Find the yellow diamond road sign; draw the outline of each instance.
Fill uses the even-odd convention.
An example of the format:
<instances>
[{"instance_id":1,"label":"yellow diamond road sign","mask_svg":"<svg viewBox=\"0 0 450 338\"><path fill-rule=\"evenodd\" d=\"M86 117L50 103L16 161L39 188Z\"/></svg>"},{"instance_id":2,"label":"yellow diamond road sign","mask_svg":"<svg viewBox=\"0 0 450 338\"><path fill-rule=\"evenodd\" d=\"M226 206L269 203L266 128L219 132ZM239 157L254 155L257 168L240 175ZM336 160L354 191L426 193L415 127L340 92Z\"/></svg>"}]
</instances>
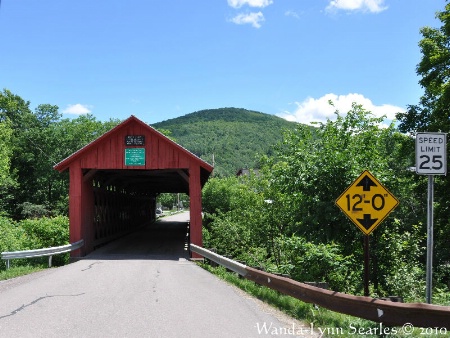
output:
<instances>
[{"instance_id":1,"label":"yellow diamond road sign","mask_svg":"<svg viewBox=\"0 0 450 338\"><path fill-rule=\"evenodd\" d=\"M369 235L386 217L398 204L399 202L370 172L366 170L353 182L335 202L338 207L347 215L364 234Z\"/></svg>"}]
</instances>

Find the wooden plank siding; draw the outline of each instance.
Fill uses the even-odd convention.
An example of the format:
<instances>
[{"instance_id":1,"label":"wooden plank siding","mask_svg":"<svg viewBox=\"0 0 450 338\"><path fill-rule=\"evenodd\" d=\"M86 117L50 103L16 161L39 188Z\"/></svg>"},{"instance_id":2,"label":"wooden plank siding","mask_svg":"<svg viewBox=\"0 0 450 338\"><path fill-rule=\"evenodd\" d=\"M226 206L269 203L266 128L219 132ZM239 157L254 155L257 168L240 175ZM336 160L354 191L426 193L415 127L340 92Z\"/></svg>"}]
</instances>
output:
<instances>
[{"instance_id":1,"label":"wooden plank siding","mask_svg":"<svg viewBox=\"0 0 450 338\"><path fill-rule=\"evenodd\" d=\"M161 139L161 135L155 135L141 129L135 130L128 128L114 135L110 138L89 147L80 159L82 168L97 169L133 169L144 170L163 169L188 168L192 160L189 155L182 152L169 141ZM145 166L125 166L125 148L145 148L145 155L146 161ZM145 146L125 146L124 140L127 135L145 135ZM199 158L195 157L194 163L201 161ZM55 167L59 170L60 164Z\"/></svg>"},{"instance_id":2,"label":"wooden plank siding","mask_svg":"<svg viewBox=\"0 0 450 338\"><path fill-rule=\"evenodd\" d=\"M141 180L145 180L147 176L143 175L138 176L134 171L148 171L150 177L152 170L156 173L153 177L161 177L161 181L157 185L160 192L164 192L164 184L172 184L171 189L179 189L179 192L190 192L190 215L191 221L190 234L191 242L197 245L202 245L201 202L201 190L212 171L213 167L185 149L135 117L131 117L59 163L54 168L61 172L69 169L70 175L69 204L70 232L70 242L75 242L81 239L85 240L84 248L71 252L73 257L83 256L94 249L94 243L104 239L103 234L113 237L115 229L123 231L125 209L151 217L146 205L155 210L155 195L137 196L136 191L130 191L132 185L122 181L130 178L125 175L130 172ZM145 148L145 165L139 165L129 166L125 165L125 152L126 148ZM141 135L145 137L144 145L125 145L125 139L127 135ZM118 205L122 205L127 200L132 199L136 196L136 205L134 205L130 202L118 211ZM166 175L161 175L161 171L172 175L169 183ZM114 181L116 177L122 175L126 178ZM135 210L137 205L146 209ZM132 221L138 218L126 216ZM128 194L126 198L119 194ZM185 184L189 184L188 191Z\"/></svg>"},{"instance_id":3,"label":"wooden plank siding","mask_svg":"<svg viewBox=\"0 0 450 338\"><path fill-rule=\"evenodd\" d=\"M189 170L189 185L190 207L190 242L201 247L202 247L202 217L201 212L202 206L201 197L200 168L197 166L192 166ZM191 253L193 258L200 258L201 256L195 253Z\"/></svg>"}]
</instances>

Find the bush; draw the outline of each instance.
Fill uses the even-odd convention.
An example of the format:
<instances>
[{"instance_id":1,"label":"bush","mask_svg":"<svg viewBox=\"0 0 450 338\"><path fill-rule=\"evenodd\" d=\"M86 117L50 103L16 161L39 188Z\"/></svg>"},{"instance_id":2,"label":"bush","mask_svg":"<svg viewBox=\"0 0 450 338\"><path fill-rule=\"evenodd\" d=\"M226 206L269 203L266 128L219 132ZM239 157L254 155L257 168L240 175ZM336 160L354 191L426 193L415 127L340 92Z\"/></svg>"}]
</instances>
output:
<instances>
[{"instance_id":1,"label":"bush","mask_svg":"<svg viewBox=\"0 0 450 338\"><path fill-rule=\"evenodd\" d=\"M278 241L281 251L283 266L290 267L290 271L285 271L294 279L301 282L327 282L332 290L344 292L354 291L353 286L358 284L360 269L356 268L352 256L344 257L341 253L341 248L336 244L315 244L307 241L303 238L297 236L293 236L288 238L280 237Z\"/></svg>"},{"instance_id":2,"label":"bush","mask_svg":"<svg viewBox=\"0 0 450 338\"><path fill-rule=\"evenodd\" d=\"M67 216L62 216L50 217L52 218L45 217L37 219L27 219L19 222L19 226L22 227L26 235L26 241L22 244L28 249L36 249L60 246L69 244L69 221ZM53 256L52 265L63 265L67 263L69 258L69 254L62 254ZM37 263L46 262L47 257L34 259Z\"/></svg>"},{"instance_id":3,"label":"bush","mask_svg":"<svg viewBox=\"0 0 450 338\"><path fill-rule=\"evenodd\" d=\"M51 218L45 217L37 219L28 219L17 222L4 217L0 217L0 252L11 251L31 250L64 245L69 243L69 222L68 217L61 216ZM47 264L48 258L43 256L43 258L23 259L15 260L14 265L19 266L41 264ZM52 259L53 265L63 265L68 262L68 254L56 255ZM0 269L6 269L6 262L2 260L0 263Z\"/></svg>"},{"instance_id":4,"label":"bush","mask_svg":"<svg viewBox=\"0 0 450 338\"><path fill-rule=\"evenodd\" d=\"M18 223L24 230L27 236L27 243L23 243L30 249L35 249L58 246L64 245L69 243L69 222L68 217L62 216L50 217L52 218L45 217L37 219L29 219L23 220Z\"/></svg>"},{"instance_id":5,"label":"bush","mask_svg":"<svg viewBox=\"0 0 450 338\"><path fill-rule=\"evenodd\" d=\"M426 238L424 237L425 231L424 225L411 225L407 231L405 225L397 219L393 219L388 225L377 229L371 241L371 254L375 256L377 260L377 264L376 271L373 272L373 277L378 277L378 288L374 291L381 296L388 296L390 295L401 296L407 301L415 301L418 299L422 299L425 293L425 265L424 267ZM373 261L372 268L376 265Z\"/></svg>"},{"instance_id":6,"label":"bush","mask_svg":"<svg viewBox=\"0 0 450 338\"><path fill-rule=\"evenodd\" d=\"M13 221L5 217L0 217L0 252L13 251L20 250L22 246L21 245L22 234L21 233L21 229L17 227L17 224ZM6 263L3 259L0 262L0 270L6 269Z\"/></svg>"}]
</instances>

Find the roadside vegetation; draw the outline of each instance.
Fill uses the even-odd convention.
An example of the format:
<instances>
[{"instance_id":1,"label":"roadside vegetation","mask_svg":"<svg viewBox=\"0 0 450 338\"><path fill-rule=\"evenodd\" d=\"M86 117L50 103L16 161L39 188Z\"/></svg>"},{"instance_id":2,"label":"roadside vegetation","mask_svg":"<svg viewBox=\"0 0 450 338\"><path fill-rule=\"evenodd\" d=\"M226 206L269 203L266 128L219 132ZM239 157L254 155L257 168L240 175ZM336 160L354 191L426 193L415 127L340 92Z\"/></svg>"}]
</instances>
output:
<instances>
[{"instance_id":1,"label":"roadside vegetation","mask_svg":"<svg viewBox=\"0 0 450 338\"><path fill-rule=\"evenodd\" d=\"M116 125L120 121L114 120L103 122L97 121L91 114L73 119L63 119L56 106L41 103L33 112L30 108L30 103L6 89L0 93L0 252L37 249L68 244L68 173L61 174L53 169L54 165ZM11 262L11 269L5 272L6 262L0 259L0 278L9 278L42 267L48 266L48 257L30 259L16 259ZM57 266L65 264L68 260L68 254L54 256L52 264Z\"/></svg>"},{"instance_id":2,"label":"roadside vegetation","mask_svg":"<svg viewBox=\"0 0 450 338\"><path fill-rule=\"evenodd\" d=\"M14 278L37 272L43 269L45 269L45 266L41 265L27 265L25 266L19 266L11 267L10 269L6 270L0 270L0 281Z\"/></svg>"},{"instance_id":3,"label":"roadside vegetation","mask_svg":"<svg viewBox=\"0 0 450 338\"><path fill-rule=\"evenodd\" d=\"M0 252L30 250L64 245L68 244L69 224L68 217L64 216L48 217L43 217L36 219L27 219L16 221L9 218L0 216ZM38 257L30 259L15 259L10 261L10 269L6 271L6 260L0 260L0 279L6 279L31 272L43 267L48 266L48 257ZM52 265L56 266L60 266L68 263L69 254L62 254L53 256Z\"/></svg>"},{"instance_id":4,"label":"roadside vegetation","mask_svg":"<svg viewBox=\"0 0 450 338\"><path fill-rule=\"evenodd\" d=\"M364 234L335 206L335 200L366 168L384 184L390 192L400 200L400 205L370 236L370 294L375 297L400 296L406 301L424 301L425 291L426 203L426 178L411 172L407 168L414 165L414 143L412 138L397 131L392 123L389 127L381 126L385 120L375 117L361 106L354 104L352 110L343 115L337 111L335 120L317 126L315 130L299 125L296 130L285 132L283 143L277 147L275 156L261 158L259 171L243 177L214 178L209 180L203 191L203 205L205 213L204 236L204 246L215 249L218 253L274 273L285 274L300 282L326 282L332 290L358 295L363 295L363 246ZM448 250L436 247L437 256L435 279L435 301L449 305L448 293L449 273L447 263L450 259ZM443 229L450 227L445 220L441 220ZM443 179L437 178L437 189L441 186Z\"/></svg>"}]
</instances>

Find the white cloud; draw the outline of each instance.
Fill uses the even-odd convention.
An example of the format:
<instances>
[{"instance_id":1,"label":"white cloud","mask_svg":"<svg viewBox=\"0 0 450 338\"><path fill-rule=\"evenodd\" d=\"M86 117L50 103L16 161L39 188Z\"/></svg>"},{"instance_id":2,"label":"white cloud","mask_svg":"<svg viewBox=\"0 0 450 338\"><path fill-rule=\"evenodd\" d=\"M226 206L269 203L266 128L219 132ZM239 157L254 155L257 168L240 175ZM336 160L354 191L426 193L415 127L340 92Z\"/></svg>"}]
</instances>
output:
<instances>
[{"instance_id":1,"label":"white cloud","mask_svg":"<svg viewBox=\"0 0 450 338\"><path fill-rule=\"evenodd\" d=\"M277 115L287 120L298 122L305 124L310 124L313 122L321 122L325 123L328 119L335 120L335 111L339 110L340 114L344 115L351 110L352 103L355 102L362 105L364 109L372 112L377 117L386 116L386 120L391 121L395 119L395 114L398 112L404 112L405 109L397 106L386 104L378 106L374 104L371 100L363 96L362 94L352 93L345 95L338 95L330 93L316 99L309 97L302 102L296 102L297 107L294 112L285 112ZM334 106L329 105L329 101L333 102Z\"/></svg>"},{"instance_id":2,"label":"white cloud","mask_svg":"<svg viewBox=\"0 0 450 338\"><path fill-rule=\"evenodd\" d=\"M228 21L241 25L244 24L250 24L256 28L261 28L261 22L265 21L264 14L260 11L261 12L240 13ZM274 0L227 0L229 6L233 8L238 9L246 5L250 7L259 8L263 8L268 6L272 4Z\"/></svg>"},{"instance_id":3,"label":"white cloud","mask_svg":"<svg viewBox=\"0 0 450 338\"><path fill-rule=\"evenodd\" d=\"M384 6L384 0L332 0L326 8L326 10L331 11L339 10L352 11L360 11L374 13L378 13L384 11L389 7Z\"/></svg>"},{"instance_id":4,"label":"white cloud","mask_svg":"<svg viewBox=\"0 0 450 338\"><path fill-rule=\"evenodd\" d=\"M264 15L260 12L254 13L256 12L251 12L253 13L243 14L244 13L239 14L230 20L232 22L236 24L250 24L254 27L256 28L260 28L261 26L261 22L265 21Z\"/></svg>"},{"instance_id":5,"label":"white cloud","mask_svg":"<svg viewBox=\"0 0 450 338\"><path fill-rule=\"evenodd\" d=\"M300 15L296 12L292 10L288 10L285 12L285 16L288 16L298 19L300 18Z\"/></svg>"},{"instance_id":6,"label":"white cloud","mask_svg":"<svg viewBox=\"0 0 450 338\"><path fill-rule=\"evenodd\" d=\"M80 115L87 114L91 112L91 106L83 105L78 103L78 104L69 105L64 109L63 113L67 114Z\"/></svg>"},{"instance_id":7,"label":"white cloud","mask_svg":"<svg viewBox=\"0 0 450 338\"><path fill-rule=\"evenodd\" d=\"M245 5L247 5L251 7L255 7L262 8L266 7L273 3L273 1L271 0L228 0L228 5L234 8L240 8Z\"/></svg>"}]
</instances>

